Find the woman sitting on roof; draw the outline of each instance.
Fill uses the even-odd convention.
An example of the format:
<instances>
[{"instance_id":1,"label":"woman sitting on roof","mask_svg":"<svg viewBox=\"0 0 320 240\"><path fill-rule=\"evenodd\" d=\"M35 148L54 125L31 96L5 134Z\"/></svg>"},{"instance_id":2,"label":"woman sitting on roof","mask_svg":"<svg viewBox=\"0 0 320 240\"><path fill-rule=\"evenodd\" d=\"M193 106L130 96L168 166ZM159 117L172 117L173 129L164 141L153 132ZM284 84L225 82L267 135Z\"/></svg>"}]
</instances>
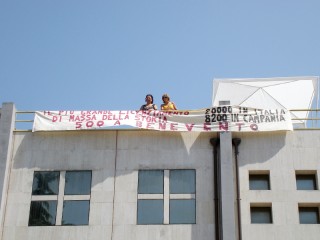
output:
<instances>
[{"instance_id":1,"label":"woman sitting on roof","mask_svg":"<svg viewBox=\"0 0 320 240\"><path fill-rule=\"evenodd\" d=\"M142 105L140 108L140 110L157 110L157 108L156 104L153 104L153 96L151 94L147 94L145 98L145 100L146 104Z\"/></svg>"},{"instance_id":2,"label":"woman sitting on roof","mask_svg":"<svg viewBox=\"0 0 320 240\"><path fill-rule=\"evenodd\" d=\"M170 102L170 98L168 94L163 94L162 98L163 102L163 104L161 104L161 110L177 110L176 106L174 102Z\"/></svg>"}]
</instances>

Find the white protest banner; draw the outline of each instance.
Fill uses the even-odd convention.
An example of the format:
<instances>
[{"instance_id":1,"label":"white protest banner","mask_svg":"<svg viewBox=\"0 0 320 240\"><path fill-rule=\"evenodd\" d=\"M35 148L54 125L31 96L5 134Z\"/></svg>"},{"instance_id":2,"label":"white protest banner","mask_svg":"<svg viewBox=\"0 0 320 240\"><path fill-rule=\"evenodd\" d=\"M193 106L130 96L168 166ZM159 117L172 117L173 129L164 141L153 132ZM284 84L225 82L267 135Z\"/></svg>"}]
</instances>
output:
<instances>
[{"instance_id":1,"label":"white protest banner","mask_svg":"<svg viewBox=\"0 0 320 240\"><path fill-rule=\"evenodd\" d=\"M233 106L220 106L218 107L211 107L206 109L192 110L156 111L158 110L144 111L141 110L137 111L36 111L34 120L33 131L77 130L96 129L104 129L115 126L130 126L136 128L164 131L173 131L222 132L226 131L237 132L276 131L283 130L293 130L292 123L289 110L283 109L258 109Z\"/></svg>"}]
</instances>

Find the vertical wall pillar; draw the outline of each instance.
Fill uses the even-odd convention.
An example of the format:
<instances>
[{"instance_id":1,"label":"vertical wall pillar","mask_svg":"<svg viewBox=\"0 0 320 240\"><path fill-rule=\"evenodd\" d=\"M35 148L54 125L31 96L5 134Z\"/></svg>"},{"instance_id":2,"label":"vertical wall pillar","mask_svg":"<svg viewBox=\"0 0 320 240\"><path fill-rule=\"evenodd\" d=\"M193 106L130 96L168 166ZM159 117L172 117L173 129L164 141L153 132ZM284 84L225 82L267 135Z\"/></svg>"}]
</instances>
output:
<instances>
[{"instance_id":1,"label":"vertical wall pillar","mask_svg":"<svg viewBox=\"0 0 320 240\"><path fill-rule=\"evenodd\" d=\"M235 179L233 166L232 143L232 136L231 132L220 132L220 176L221 186L220 201L222 220L222 235L221 240L236 240L237 238L236 214L235 203ZM219 104L220 106L225 105L230 105L230 101L220 101Z\"/></svg>"},{"instance_id":2,"label":"vertical wall pillar","mask_svg":"<svg viewBox=\"0 0 320 240\"><path fill-rule=\"evenodd\" d=\"M222 224L222 240L236 240L237 229L236 222L235 199L235 181L233 165L232 152L232 137L231 132L224 132L220 134L220 154L221 164L220 162L221 170L221 198Z\"/></svg>"},{"instance_id":3,"label":"vertical wall pillar","mask_svg":"<svg viewBox=\"0 0 320 240\"><path fill-rule=\"evenodd\" d=\"M13 103L3 103L1 110L0 123L0 202L0 237L1 239L3 229L5 210L7 196L7 192L9 181L10 170L11 164L11 159L13 140L13 132L15 124L15 115L16 111Z\"/></svg>"}]
</instances>

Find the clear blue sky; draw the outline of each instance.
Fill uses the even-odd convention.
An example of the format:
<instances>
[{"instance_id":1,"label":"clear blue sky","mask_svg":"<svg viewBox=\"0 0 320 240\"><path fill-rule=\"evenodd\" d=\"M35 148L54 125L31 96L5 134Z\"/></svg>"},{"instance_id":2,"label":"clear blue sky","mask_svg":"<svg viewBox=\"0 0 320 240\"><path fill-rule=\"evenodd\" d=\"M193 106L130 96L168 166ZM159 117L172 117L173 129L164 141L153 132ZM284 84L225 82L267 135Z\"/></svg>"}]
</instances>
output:
<instances>
[{"instance_id":1,"label":"clear blue sky","mask_svg":"<svg viewBox=\"0 0 320 240\"><path fill-rule=\"evenodd\" d=\"M161 105L161 95L166 92L180 109L196 109L210 106L212 95L212 79L217 78L243 78L309 76L320 76L320 0L149 0L0 0L0 102L14 102L18 110L125 110L138 109L144 102L144 98L147 93L153 93L157 105Z\"/></svg>"}]
</instances>

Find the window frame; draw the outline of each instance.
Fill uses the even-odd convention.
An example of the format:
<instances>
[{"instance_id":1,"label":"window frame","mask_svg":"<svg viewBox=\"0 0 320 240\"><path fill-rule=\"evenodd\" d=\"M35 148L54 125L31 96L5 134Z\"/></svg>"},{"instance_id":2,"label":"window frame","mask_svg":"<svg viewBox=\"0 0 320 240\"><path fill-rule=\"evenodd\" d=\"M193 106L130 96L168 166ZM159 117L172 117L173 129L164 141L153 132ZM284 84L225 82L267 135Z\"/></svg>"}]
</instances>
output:
<instances>
[{"instance_id":1,"label":"window frame","mask_svg":"<svg viewBox=\"0 0 320 240\"><path fill-rule=\"evenodd\" d=\"M270 203L259 203L255 204L250 204L250 223L253 224L273 224L273 217L272 204ZM258 212L259 209L260 211L260 213L268 213L270 221L271 222L260 222L254 221L254 219L253 214Z\"/></svg>"},{"instance_id":2,"label":"window frame","mask_svg":"<svg viewBox=\"0 0 320 240\"><path fill-rule=\"evenodd\" d=\"M252 191L267 191L271 190L270 172L271 171L265 170L267 171L261 170L263 171L249 171L249 178L248 176L249 184L249 190ZM266 189L254 189L253 184L254 186L254 181L258 181L265 180L267 182L268 188ZM257 179L252 179L252 178L256 178Z\"/></svg>"},{"instance_id":3,"label":"window frame","mask_svg":"<svg viewBox=\"0 0 320 240\"><path fill-rule=\"evenodd\" d=\"M162 199L138 199L137 204L137 225L158 225L163 224L164 218L164 200ZM161 221L158 221L154 219L153 218L151 223L149 220L149 222L144 219L140 218L141 214L140 216L141 211L138 210L146 206L142 206L144 202L146 205L147 201L150 202L154 202L155 204L160 203L161 206L160 207L162 212L160 217ZM159 210L159 205L158 208L154 208L154 210Z\"/></svg>"},{"instance_id":4,"label":"window frame","mask_svg":"<svg viewBox=\"0 0 320 240\"><path fill-rule=\"evenodd\" d=\"M55 226L56 221L57 217L57 201L55 200L44 200L42 201L31 201L29 213L28 226ZM54 208L54 218L52 222L53 223L47 224L35 224L32 222L39 222L42 220L38 218L37 219L33 218L32 220L31 215L31 213L35 210L37 209L34 209L40 206L35 206L38 204L42 205L46 203L49 205L53 203L55 204ZM40 216L41 213L38 212ZM51 215L50 217L52 217Z\"/></svg>"},{"instance_id":5,"label":"window frame","mask_svg":"<svg viewBox=\"0 0 320 240\"><path fill-rule=\"evenodd\" d=\"M313 191L318 190L318 182L317 175L316 171L299 171L299 170L295 172L296 186L296 190L301 191ZM302 185L297 182L302 181L304 180L308 180L312 181L313 185L312 190L311 188L306 189L300 188L298 187Z\"/></svg>"},{"instance_id":6,"label":"window frame","mask_svg":"<svg viewBox=\"0 0 320 240\"><path fill-rule=\"evenodd\" d=\"M58 193L54 195L50 194L36 195L33 194L33 183L32 185L31 197L29 213L29 218L28 225L29 227L38 226L83 226L81 225L65 225L62 223L63 211L63 207L65 202L70 201L89 201L88 216L88 226L90 222L90 204L92 185L92 170L67 170L59 171L55 170L51 171L45 170L42 171L34 171L33 178L33 182L35 181L35 174L38 172L59 172L58 187ZM31 219L31 209L34 202L42 202L45 201L56 201L55 224L51 225L30 225ZM90 194L80 195L75 194L69 195L65 195L66 180L65 175L70 172L90 172L91 176L90 181Z\"/></svg>"},{"instance_id":7,"label":"window frame","mask_svg":"<svg viewBox=\"0 0 320 240\"><path fill-rule=\"evenodd\" d=\"M306 225L315 224L320 224L320 204L318 203L299 203L298 205L299 223L300 224L308 224ZM306 211L302 211L304 210L308 210L306 209L310 210L308 212L312 212L312 210L314 210L313 212L317 213L316 214L316 222L302 222L302 217L301 215L303 212L306 213Z\"/></svg>"},{"instance_id":8,"label":"window frame","mask_svg":"<svg viewBox=\"0 0 320 240\"><path fill-rule=\"evenodd\" d=\"M138 175L137 198L137 210L136 225L169 225L184 224L182 225L189 224L196 224L197 220L196 209L196 169L142 169L138 171ZM139 200L163 200L164 211L163 216L163 222L159 224L147 223L142 223L144 224L139 223L138 214L139 216L139 211L138 204ZM194 200L194 219L193 223L170 223L170 200ZM143 194L139 193L139 172L142 171L155 171L155 170L164 172L163 177L163 194L155 194L145 193ZM194 193L170 193L170 171L183 171L188 170L194 171Z\"/></svg>"},{"instance_id":9,"label":"window frame","mask_svg":"<svg viewBox=\"0 0 320 240\"><path fill-rule=\"evenodd\" d=\"M90 206L90 200L82 200L76 199L78 200L64 200L63 203L63 209L61 221L61 225L64 226L85 226L89 225ZM79 202L88 202L88 212L86 212L86 219L84 219L86 223L72 224L67 224L62 221L64 221L65 211L66 203L67 205L71 203L74 202L72 203Z\"/></svg>"}]
</instances>

